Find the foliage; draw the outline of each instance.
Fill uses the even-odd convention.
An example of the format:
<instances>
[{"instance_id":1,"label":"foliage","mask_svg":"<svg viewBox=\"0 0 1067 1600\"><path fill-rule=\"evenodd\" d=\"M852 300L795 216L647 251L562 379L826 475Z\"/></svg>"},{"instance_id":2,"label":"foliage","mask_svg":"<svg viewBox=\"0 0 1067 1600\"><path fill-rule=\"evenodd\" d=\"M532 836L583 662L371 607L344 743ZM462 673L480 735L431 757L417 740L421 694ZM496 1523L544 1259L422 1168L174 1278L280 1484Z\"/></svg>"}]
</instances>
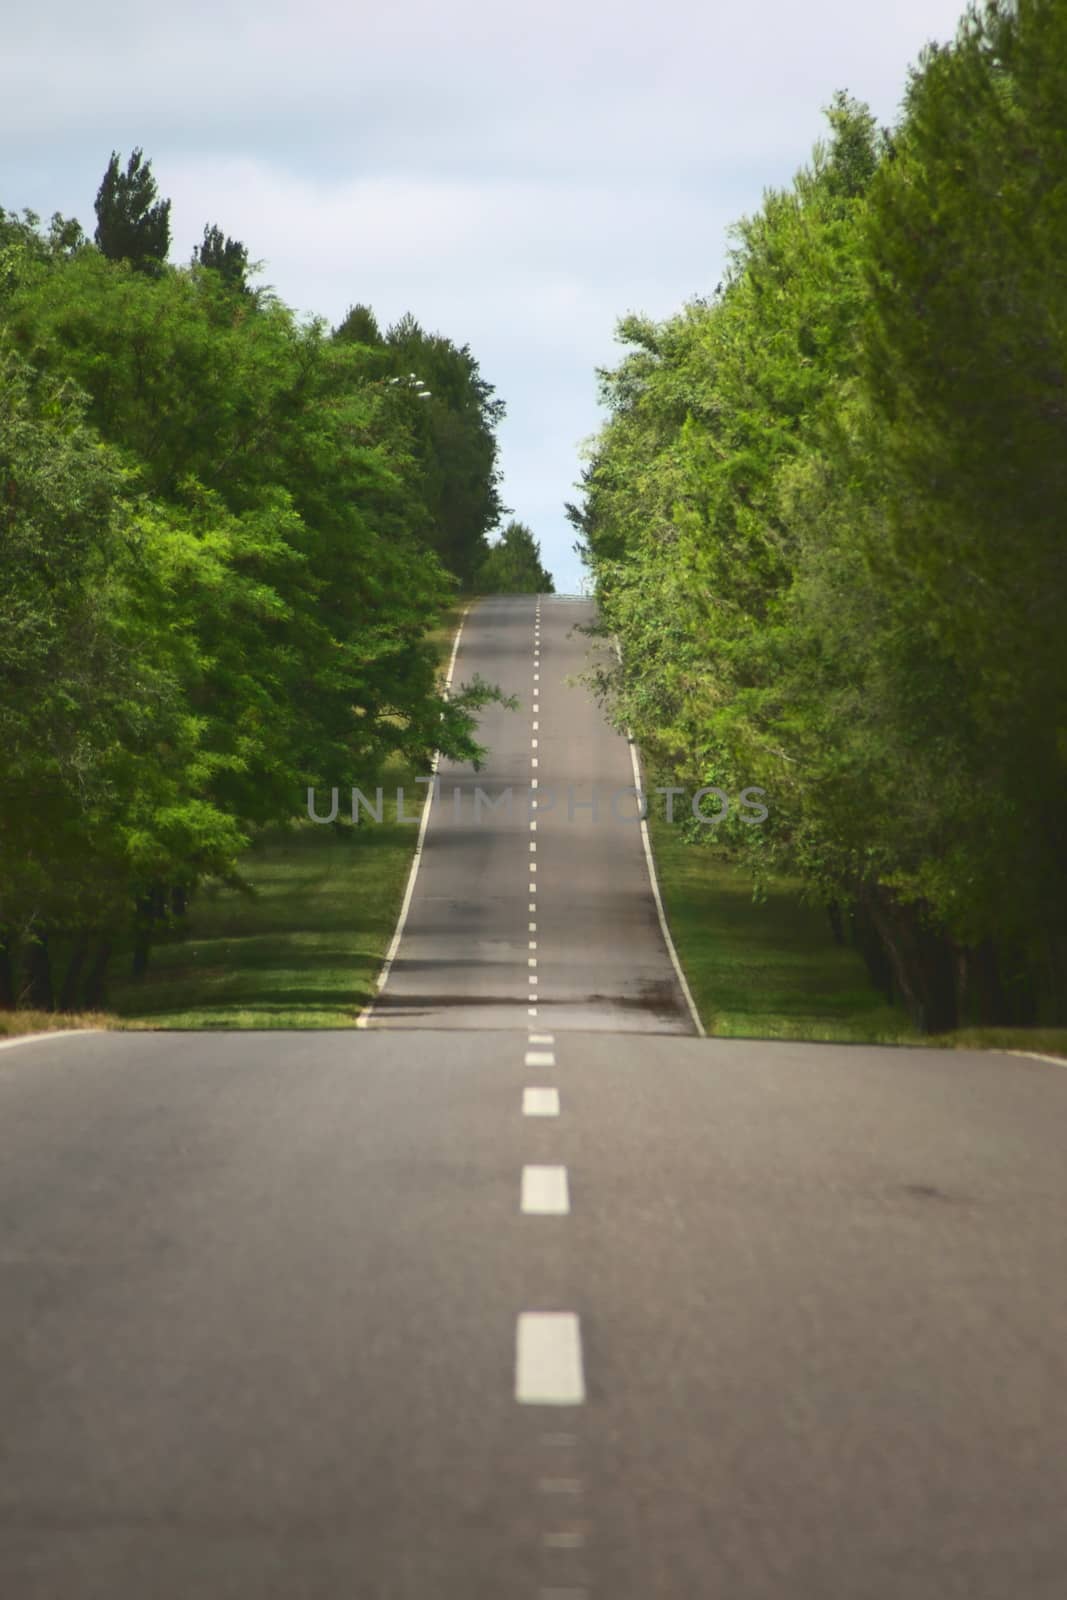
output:
<instances>
[{"instance_id":1,"label":"foliage","mask_svg":"<svg viewBox=\"0 0 1067 1600\"><path fill-rule=\"evenodd\" d=\"M497 512L494 425L502 411L469 352L406 321L375 345L329 334L322 318L303 324L274 295L246 289L246 248L210 226L191 266L165 264L168 204L157 205L149 167L137 150L124 176L114 155L98 200L98 248L58 213L44 235L34 213L0 214L0 735L0 1004L98 1006L111 950L134 934L136 973L143 973L152 933L180 917L203 880L239 882L241 852L263 829L302 814L308 787L365 785L391 756L424 769L433 750L478 764L477 711L499 692L479 682L442 694L432 631L458 585L441 556L452 549L472 563ZM387 381L418 352L434 390L431 401ZM49 948L70 953L66 975L53 986Z\"/></svg>"},{"instance_id":2,"label":"foliage","mask_svg":"<svg viewBox=\"0 0 1067 1600\"><path fill-rule=\"evenodd\" d=\"M508 594L549 594L555 592L552 576L541 564L539 544L528 526L512 519L504 528L498 542L491 546L478 572L477 585L481 592Z\"/></svg>"},{"instance_id":3,"label":"foliage","mask_svg":"<svg viewBox=\"0 0 1067 1600\"><path fill-rule=\"evenodd\" d=\"M136 269L155 274L166 260L169 249L170 200L156 201L157 187L149 162L144 162L141 149L135 149L129 159L125 172L120 171L118 152L113 152L98 192L95 204L97 223L94 240L104 256L111 261L127 260Z\"/></svg>"},{"instance_id":4,"label":"foliage","mask_svg":"<svg viewBox=\"0 0 1067 1600\"><path fill-rule=\"evenodd\" d=\"M645 746L654 772L679 783L766 788L771 819L758 830L733 817L716 832L758 879L773 868L793 872L849 926L879 988L903 1000L920 1028L1062 1018L1067 927L1067 824L1062 805L1067 754L1064 536L1067 207L1062 112L1067 94L1067 16L1047 0L1023 0L1018 7L971 7L952 46L928 49L912 74L899 127L879 131L868 110L841 92L828 109L830 134L787 192L768 191L760 213L739 223L725 284L660 325L631 314L617 328L629 351L614 371L599 373L610 417L588 454L581 505L567 508L594 576L605 627L620 636L624 662L598 685Z\"/></svg>"}]
</instances>

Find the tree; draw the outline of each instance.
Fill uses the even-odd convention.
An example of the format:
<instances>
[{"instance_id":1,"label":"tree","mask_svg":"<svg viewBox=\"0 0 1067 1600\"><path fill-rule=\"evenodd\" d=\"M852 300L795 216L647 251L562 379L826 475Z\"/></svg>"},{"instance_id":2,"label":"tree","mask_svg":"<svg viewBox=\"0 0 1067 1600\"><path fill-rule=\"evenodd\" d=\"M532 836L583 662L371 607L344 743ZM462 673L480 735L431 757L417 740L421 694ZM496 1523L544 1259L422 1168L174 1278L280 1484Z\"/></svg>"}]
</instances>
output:
<instances>
[{"instance_id":1,"label":"tree","mask_svg":"<svg viewBox=\"0 0 1067 1600\"><path fill-rule=\"evenodd\" d=\"M193 264L216 270L227 285L243 295L251 297L252 291L247 285L248 261L248 250L242 243L222 233L216 225L205 225L203 243L193 249Z\"/></svg>"},{"instance_id":2,"label":"tree","mask_svg":"<svg viewBox=\"0 0 1067 1600\"><path fill-rule=\"evenodd\" d=\"M553 576L541 565L539 544L528 526L513 519L505 526L499 541L490 548L478 572L477 586L481 592L514 594L554 593Z\"/></svg>"},{"instance_id":3,"label":"tree","mask_svg":"<svg viewBox=\"0 0 1067 1600\"><path fill-rule=\"evenodd\" d=\"M385 342L373 310L366 305L358 304L349 308L344 319L333 331L333 338L340 341L357 343L369 346L382 346Z\"/></svg>"},{"instance_id":4,"label":"tree","mask_svg":"<svg viewBox=\"0 0 1067 1600\"><path fill-rule=\"evenodd\" d=\"M128 260L136 269L150 273L158 272L169 253L170 199L156 202L157 187L149 162L143 162L141 149L136 147L128 161L125 173L120 172L118 152L113 152L96 198L95 207L97 219L95 242L109 261Z\"/></svg>"}]
</instances>

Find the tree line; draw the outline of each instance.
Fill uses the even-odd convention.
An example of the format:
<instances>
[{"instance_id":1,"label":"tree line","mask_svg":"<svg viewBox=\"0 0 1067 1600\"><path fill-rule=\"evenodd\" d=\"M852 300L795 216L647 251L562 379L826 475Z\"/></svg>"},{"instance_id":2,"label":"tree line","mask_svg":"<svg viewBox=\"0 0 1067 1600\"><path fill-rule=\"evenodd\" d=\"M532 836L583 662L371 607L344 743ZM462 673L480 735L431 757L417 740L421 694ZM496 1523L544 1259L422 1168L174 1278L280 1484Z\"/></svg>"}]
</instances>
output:
<instances>
[{"instance_id":1,"label":"tree line","mask_svg":"<svg viewBox=\"0 0 1067 1600\"><path fill-rule=\"evenodd\" d=\"M205 876L238 882L238 856L261 828L301 814L308 788L364 783L393 752L426 769L431 751L477 761L476 712L495 692L478 682L444 699L429 633L459 585L470 587L491 555L488 534L502 516L495 430L505 410L469 350L405 317L382 333L370 308L356 304L332 331L321 317L302 324L270 289L252 288L247 248L210 223L188 266L169 264L169 210L139 149L123 168L114 153L96 199L97 228L91 241L74 218L0 214L0 1005L76 1009L104 1003L109 962L132 944L134 971L143 972L153 931L182 913Z\"/></svg>"},{"instance_id":2,"label":"tree line","mask_svg":"<svg viewBox=\"0 0 1067 1600\"><path fill-rule=\"evenodd\" d=\"M827 111L829 133L787 190L766 190L761 210L734 225L728 271L716 290L660 323L631 313L616 325L626 355L598 378L609 417L586 455L580 504L566 508L593 576L604 626L622 641L623 663L598 681L620 721L631 725L661 781L766 788L771 817L758 829L728 818L716 836L760 877L773 869L796 873L827 907L838 938L856 943L877 986L904 1003L920 1029L1067 1020L1067 544L1063 530L1067 485L1067 9L1053 0L1018 0L1018 5L972 4L949 45L927 47L910 73L897 125L880 129L866 106L840 91Z\"/></svg>"}]
</instances>

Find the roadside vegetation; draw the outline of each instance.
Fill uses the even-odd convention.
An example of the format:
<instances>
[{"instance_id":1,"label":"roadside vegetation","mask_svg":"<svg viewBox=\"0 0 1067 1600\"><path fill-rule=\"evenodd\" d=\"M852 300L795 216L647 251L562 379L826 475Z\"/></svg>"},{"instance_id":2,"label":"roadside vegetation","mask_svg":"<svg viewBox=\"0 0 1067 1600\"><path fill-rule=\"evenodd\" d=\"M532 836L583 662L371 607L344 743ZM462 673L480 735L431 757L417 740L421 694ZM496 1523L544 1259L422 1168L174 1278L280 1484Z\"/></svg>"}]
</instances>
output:
<instances>
[{"instance_id":1,"label":"roadside vegetation","mask_svg":"<svg viewBox=\"0 0 1067 1600\"><path fill-rule=\"evenodd\" d=\"M168 951L173 1005L194 1010L190 985L204 980L213 1002L220 985L190 962L180 983L172 968L195 907L209 908L213 957L238 955L234 907L241 905L264 966L292 959L274 940L286 887L320 906L318 925L296 906L289 927L324 940L335 927L337 882L382 898L377 910L355 912L351 926L360 956L330 1014L347 1014L375 957L377 917L387 918L407 839L307 839L287 830L305 812L307 789L347 791L379 772L426 771L434 748L462 761L477 758L476 713L496 692L477 682L443 698L437 678L442 616L481 571L502 513L495 429L504 412L467 346L424 331L410 314L383 333L369 308L356 304L338 327L299 322L269 289L252 288L246 247L210 223L190 265L167 263L170 201L159 200L150 167L135 150L124 169L114 154L97 194L94 240L72 219L0 212L0 1009L11 1015L100 1013L114 991L133 1006L129 978L144 984L154 946ZM265 987L235 976L225 1004L255 1010ZM339 964L353 952L334 938L328 950ZM293 997L313 989L293 977Z\"/></svg>"},{"instance_id":2,"label":"roadside vegetation","mask_svg":"<svg viewBox=\"0 0 1067 1600\"><path fill-rule=\"evenodd\" d=\"M614 717L640 741L653 783L764 790L769 817L756 826L734 807L713 827L713 851L658 840L681 952L720 1032L833 1030L828 1037L944 1036L1042 1038L1067 1023L1067 572L1067 205L1067 8L1050 0L1019 0L1018 6L972 6L950 46L928 48L911 72L898 126L880 130L867 108L842 91L828 108L829 135L786 191L767 191L761 211L737 223L729 270L717 289L661 323L630 313L617 324L626 355L599 379L609 418L586 456L580 505L567 508L593 576L604 629L620 639L623 660L596 679Z\"/></svg>"}]
</instances>

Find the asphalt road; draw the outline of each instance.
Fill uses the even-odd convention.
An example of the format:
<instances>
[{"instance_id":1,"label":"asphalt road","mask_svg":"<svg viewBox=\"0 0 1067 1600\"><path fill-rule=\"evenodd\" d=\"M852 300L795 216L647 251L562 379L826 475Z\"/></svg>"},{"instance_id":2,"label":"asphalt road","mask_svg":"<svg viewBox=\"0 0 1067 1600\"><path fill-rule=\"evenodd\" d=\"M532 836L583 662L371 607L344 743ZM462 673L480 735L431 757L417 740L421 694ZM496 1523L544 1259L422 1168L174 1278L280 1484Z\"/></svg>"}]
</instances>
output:
<instances>
[{"instance_id":1,"label":"asphalt road","mask_svg":"<svg viewBox=\"0 0 1067 1600\"><path fill-rule=\"evenodd\" d=\"M577 875L599 844L592 831L566 871L537 875L547 990L530 1017L520 955L503 947L519 920L495 896L526 836L493 824L483 845L458 834L437 858L487 850L486 913L440 938L451 964L470 941L470 1008L459 965L433 971L428 900L411 899L411 937L381 994L412 980L363 1032L85 1035L0 1048L0 1596L7 1600L768 1600L1058 1600L1067 1592L1066 1070L1006 1055L702 1040L689 1033L683 1001L636 988L595 904L613 905L650 975L671 967L629 869L604 850L601 883ZM554 973L549 927L570 938L565 897L580 885L585 930ZM569 761L612 743L575 734Z\"/></svg>"},{"instance_id":2,"label":"asphalt road","mask_svg":"<svg viewBox=\"0 0 1067 1600\"><path fill-rule=\"evenodd\" d=\"M431 1028L525 1028L533 1002L542 1021L558 1029L694 1032L694 1022L668 954L654 903L639 822L632 757L626 738L610 729L582 678L594 668L607 647L586 633L594 615L591 601L499 597L480 602L464 627L455 661L455 683L487 679L517 701L517 710L494 705L485 712L480 737L490 756L480 773L442 762L399 951L369 1017L374 1025Z\"/></svg>"}]
</instances>

